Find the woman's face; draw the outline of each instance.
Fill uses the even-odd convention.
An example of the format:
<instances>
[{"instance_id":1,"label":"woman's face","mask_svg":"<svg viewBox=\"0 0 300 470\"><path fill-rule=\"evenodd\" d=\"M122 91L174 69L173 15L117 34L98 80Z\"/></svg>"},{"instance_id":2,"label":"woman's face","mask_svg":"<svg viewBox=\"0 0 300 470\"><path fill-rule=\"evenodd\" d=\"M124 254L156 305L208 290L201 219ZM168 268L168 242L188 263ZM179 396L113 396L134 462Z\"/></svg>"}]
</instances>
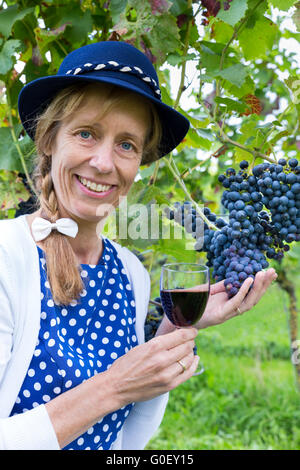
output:
<instances>
[{"instance_id":1,"label":"woman's face","mask_svg":"<svg viewBox=\"0 0 300 470\"><path fill-rule=\"evenodd\" d=\"M143 101L134 96L125 97L101 117L101 110L105 102L105 94L97 89L89 90L82 107L67 120L63 121L56 136L55 142L51 149L52 161L51 175L59 205L60 215L96 222L101 218L101 206L116 208L120 202L120 197L127 194L136 176L142 157L145 140L150 123L148 110Z\"/></svg>"}]
</instances>

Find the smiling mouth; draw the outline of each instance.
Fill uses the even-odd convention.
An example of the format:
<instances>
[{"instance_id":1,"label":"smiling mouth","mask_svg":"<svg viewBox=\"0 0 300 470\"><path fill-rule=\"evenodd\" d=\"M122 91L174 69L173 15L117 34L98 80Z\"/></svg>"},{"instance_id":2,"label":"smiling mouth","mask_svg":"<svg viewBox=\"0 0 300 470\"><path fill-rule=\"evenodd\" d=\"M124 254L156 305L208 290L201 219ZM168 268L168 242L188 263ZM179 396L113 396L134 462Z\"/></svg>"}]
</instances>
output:
<instances>
[{"instance_id":1,"label":"smiling mouth","mask_svg":"<svg viewBox=\"0 0 300 470\"><path fill-rule=\"evenodd\" d=\"M98 184L89 180L78 175L76 175L81 184L88 188L88 189L97 193L106 192L110 190L114 185L108 185Z\"/></svg>"}]
</instances>

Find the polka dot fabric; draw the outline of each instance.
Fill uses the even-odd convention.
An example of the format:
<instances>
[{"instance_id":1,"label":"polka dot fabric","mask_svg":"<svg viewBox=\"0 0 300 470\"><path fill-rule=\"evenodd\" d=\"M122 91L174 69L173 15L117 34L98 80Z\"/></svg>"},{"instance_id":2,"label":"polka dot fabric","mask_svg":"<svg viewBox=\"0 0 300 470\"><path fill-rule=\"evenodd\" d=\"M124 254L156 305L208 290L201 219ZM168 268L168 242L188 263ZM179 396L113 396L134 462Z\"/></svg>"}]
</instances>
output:
<instances>
[{"instance_id":1,"label":"polka dot fabric","mask_svg":"<svg viewBox=\"0 0 300 470\"><path fill-rule=\"evenodd\" d=\"M102 256L97 265L81 264L81 274L86 288L81 292L79 300L74 300L67 307L54 304L47 279L44 252L38 247L41 277L41 321L38 341L28 371L13 409L11 415L22 413L34 407L47 402L69 389L78 385L89 378L108 369L117 358L125 354L137 344L135 329L135 305L129 281L117 251L107 239L103 239L104 248ZM131 410L133 404L130 404L106 416L75 440L63 449L107 450L111 447Z\"/></svg>"}]
</instances>

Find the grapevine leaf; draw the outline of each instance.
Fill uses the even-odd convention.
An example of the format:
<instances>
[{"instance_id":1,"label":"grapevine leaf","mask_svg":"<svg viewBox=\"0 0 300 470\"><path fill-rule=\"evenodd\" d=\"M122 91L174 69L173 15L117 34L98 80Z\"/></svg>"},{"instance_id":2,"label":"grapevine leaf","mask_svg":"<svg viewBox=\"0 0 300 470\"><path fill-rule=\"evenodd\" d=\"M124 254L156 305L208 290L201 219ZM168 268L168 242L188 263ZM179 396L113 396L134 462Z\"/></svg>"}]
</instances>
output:
<instances>
[{"instance_id":1,"label":"grapevine leaf","mask_svg":"<svg viewBox=\"0 0 300 470\"><path fill-rule=\"evenodd\" d=\"M121 13L123 13L125 11L127 4L127 0L111 0L110 3L110 10L113 22L114 23L118 23Z\"/></svg>"},{"instance_id":2,"label":"grapevine leaf","mask_svg":"<svg viewBox=\"0 0 300 470\"><path fill-rule=\"evenodd\" d=\"M150 0L151 10L152 14L154 15L158 15L164 13L166 13L170 8L172 4L167 0Z\"/></svg>"},{"instance_id":3,"label":"grapevine leaf","mask_svg":"<svg viewBox=\"0 0 300 470\"><path fill-rule=\"evenodd\" d=\"M175 17L166 12L158 15L153 15L151 11L151 7L150 3L139 0L128 0L126 11L121 14L119 23L113 27L115 31L121 30L125 32L122 36L122 39L132 41L146 53L150 57L153 62L158 62L163 63L167 55L174 52L180 45L180 41L179 32Z\"/></svg>"},{"instance_id":4,"label":"grapevine leaf","mask_svg":"<svg viewBox=\"0 0 300 470\"><path fill-rule=\"evenodd\" d=\"M248 94L254 93L255 89L255 84L252 78L248 75L247 76L243 85L242 86L238 86L228 83L230 82L225 82L223 85L224 89L226 89L229 93L230 94L239 99Z\"/></svg>"},{"instance_id":5,"label":"grapevine leaf","mask_svg":"<svg viewBox=\"0 0 300 470\"><path fill-rule=\"evenodd\" d=\"M195 262L195 250L187 249L187 241L185 238L181 239L175 239L169 238L171 239L160 239L158 243L157 249L161 252L165 253L165 254L173 257L177 260L184 262Z\"/></svg>"},{"instance_id":6,"label":"grapevine leaf","mask_svg":"<svg viewBox=\"0 0 300 470\"><path fill-rule=\"evenodd\" d=\"M23 183L21 178L14 172L4 170L0 170L0 205L1 211L7 211L10 209L16 209L21 201L27 201L30 196L29 190L28 192Z\"/></svg>"},{"instance_id":7,"label":"grapevine leaf","mask_svg":"<svg viewBox=\"0 0 300 470\"><path fill-rule=\"evenodd\" d=\"M230 2L230 7L228 10L220 9L217 15L218 19L219 18L226 23L232 26L233 26L244 17L246 11L248 7L247 2L247 0L232 0L232 2Z\"/></svg>"},{"instance_id":8,"label":"grapevine leaf","mask_svg":"<svg viewBox=\"0 0 300 470\"><path fill-rule=\"evenodd\" d=\"M35 28L34 31L36 40L39 47L38 50L42 53L43 53L47 52L50 43L56 40L64 33L65 29L68 25L72 25L72 23L68 22L53 30L45 30L39 27Z\"/></svg>"},{"instance_id":9,"label":"grapevine leaf","mask_svg":"<svg viewBox=\"0 0 300 470\"><path fill-rule=\"evenodd\" d=\"M15 143L12 137L11 130L9 127L2 127L0 130L0 169L3 169L13 171L23 172L23 169ZM29 154L33 144L28 135L18 142L23 155ZM19 126L15 126L15 132L17 136L22 126L18 125Z\"/></svg>"},{"instance_id":10,"label":"grapevine leaf","mask_svg":"<svg viewBox=\"0 0 300 470\"><path fill-rule=\"evenodd\" d=\"M292 16L294 24L296 25L298 31L300 31L300 3L299 1L296 5L296 10Z\"/></svg>"},{"instance_id":11,"label":"grapevine leaf","mask_svg":"<svg viewBox=\"0 0 300 470\"><path fill-rule=\"evenodd\" d=\"M0 74L5 75L13 66L15 62L15 58L13 54L16 52L21 52L22 49L23 51L23 46L21 42L22 41L12 39L5 42L3 47L0 53Z\"/></svg>"},{"instance_id":12,"label":"grapevine leaf","mask_svg":"<svg viewBox=\"0 0 300 470\"><path fill-rule=\"evenodd\" d=\"M278 32L278 28L276 24L269 19L265 17L260 17L255 23L253 27L246 27L241 33L239 37L239 42L242 49L244 53L246 60L252 60L264 57L266 57L266 52L272 48L274 42Z\"/></svg>"},{"instance_id":13,"label":"grapevine leaf","mask_svg":"<svg viewBox=\"0 0 300 470\"><path fill-rule=\"evenodd\" d=\"M215 22L212 32L212 35L217 42L225 43L225 44L230 40L233 35L234 31L233 27L227 23L224 22L220 20Z\"/></svg>"},{"instance_id":14,"label":"grapevine leaf","mask_svg":"<svg viewBox=\"0 0 300 470\"><path fill-rule=\"evenodd\" d=\"M236 64L223 70L218 72L218 76L227 80L234 85L241 87L244 83L247 75L247 71L246 67L241 64Z\"/></svg>"},{"instance_id":15,"label":"grapevine leaf","mask_svg":"<svg viewBox=\"0 0 300 470\"><path fill-rule=\"evenodd\" d=\"M211 149L212 142L214 139L213 135L212 135L208 130L206 134L203 129L195 129L191 128L182 143L177 147L178 151L179 152L186 147L188 148L192 147L193 148L199 148L207 150Z\"/></svg>"},{"instance_id":16,"label":"grapevine leaf","mask_svg":"<svg viewBox=\"0 0 300 470\"><path fill-rule=\"evenodd\" d=\"M201 66L207 69L207 73L214 70L219 69L220 65L220 60L221 56L213 52L208 48L206 46L202 46L201 61Z\"/></svg>"},{"instance_id":17,"label":"grapevine leaf","mask_svg":"<svg viewBox=\"0 0 300 470\"><path fill-rule=\"evenodd\" d=\"M234 100L227 98L216 97L214 101L222 105L226 106L227 110L230 111L237 111L238 113L242 113L244 112L246 108L245 104L239 101Z\"/></svg>"},{"instance_id":18,"label":"grapevine leaf","mask_svg":"<svg viewBox=\"0 0 300 470\"><path fill-rule=\"evenodd\" d=\"M17 157L15 151L15 146L11 135L11 131L9 127L0 128L0 169L11 170L17 170L22 171L18 163Z\"/></svg>"},{"instance_id":19,"label":"grapevine leaf","mask_svg":"<svg viewBox=\"0 0 300 470\"><path fill-rule=\"evenodd\" d=\"M286 11L294 5L299 0L269 0L269 2L267 2L273 6L273 7Z\"/></svg>"},{"instance_id":20,"label":"grapevine leaf","mask_svg":"<svg viewBox=\"0 0 300 470\"><path fill-rule=\"evenodd\" d=\"M181 14L185 13L187 10L187 4L186 0L173 0L172 3L171 10L170 8L171 13L175 16L179 16Z\"/></svg>"},{"instance_id":21,"label":"grapevine leaf","mask_svg":"<svg viewBox=\"0 0 300 470\"><path fill-rule=\"evenodd\" d=\"M293 75L288 78L289 79L284 80L284 81L286 85L290 90L292 95L292 100L298 113L298 116L300 116L300 82L299 78Z\"/></svg>"},{"instance_id":22,"label":"grapevine leaf","mask_svg":"<svg viewBox=\"0 0 300 470\"><path fill-rule=\"evenodd\" d=\"M155 22L151 31L151 35L149 37L152 46L151 49L153 54L162 62L168 53L175 51L179 47L180 43L179 37L179 33L175 18L170 15L164 14L166 15L155 16Z\"/></svg>"},{"instance_id":23,"label":"grapevine leaf","mask_svg":"<svg viewBox=\"0 0 300 470\"><path fill-rule=\"evenodd\" d=\"M82 45L82 41L88 34L92 30L93 22L91 12L90 10L87 10L83 13L79 7L70 9L66 12L59 23L59 27L63 27L64 25L68 25L64 34L65 38L69 40L73 47L77 45Z\"/></svg>"},{"instance_id":24,"label":"grapevine leaf","mask_svg":"<svg viewBox=\"0 0 300 470\"><path fill-rule=\"evenodd\" d=\"M18 11L18 5L14 5L0 11L0 31L3 36L7 38L10 34L13 26L14 24L17 20L21 20L26 16L34 11L34 7L27 8L21 11Z\"/></svg>"}]
</instances>

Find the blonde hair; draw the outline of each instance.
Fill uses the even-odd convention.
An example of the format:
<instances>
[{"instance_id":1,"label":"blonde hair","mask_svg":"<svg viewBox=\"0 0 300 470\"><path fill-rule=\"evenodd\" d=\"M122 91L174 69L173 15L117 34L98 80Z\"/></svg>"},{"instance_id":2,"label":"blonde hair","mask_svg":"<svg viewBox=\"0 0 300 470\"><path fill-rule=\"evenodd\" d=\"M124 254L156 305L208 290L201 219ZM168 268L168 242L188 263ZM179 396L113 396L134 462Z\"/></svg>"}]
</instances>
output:
<instances>
[{"instance_id":1,"label":"blonde hair","mask_svg":"<svg viewBox=\"0 0 300 470\"><path fill-rule=\"evenodd\" d=\"M37 118L35 137L36 155L32 177L38 197L37 204L37 209L41 209L41 216L53 223L60 217L57 198L51 175L52 158L49 151L54 143L58 131L62 122L78 110L87 94L96 85L92 84L80 85L69 86L60 91L41 115ZM67 237L54 229L49 236L42 241L46 256L47 275L54 302L58 304L67 305L74 300L80 300L80 294L85 287L84 283L80 275L81 267ZM141 101L146 105L150 115L151 123L145 142L141 164L149 163L159 158L158 151L161 134L161 124L155 108L151 102L141 97ZM102 115L126 97L136 95L131 92L109 84L101 85L96 84L105 92L105 104Z\"/></svg>"}]
</instances>

